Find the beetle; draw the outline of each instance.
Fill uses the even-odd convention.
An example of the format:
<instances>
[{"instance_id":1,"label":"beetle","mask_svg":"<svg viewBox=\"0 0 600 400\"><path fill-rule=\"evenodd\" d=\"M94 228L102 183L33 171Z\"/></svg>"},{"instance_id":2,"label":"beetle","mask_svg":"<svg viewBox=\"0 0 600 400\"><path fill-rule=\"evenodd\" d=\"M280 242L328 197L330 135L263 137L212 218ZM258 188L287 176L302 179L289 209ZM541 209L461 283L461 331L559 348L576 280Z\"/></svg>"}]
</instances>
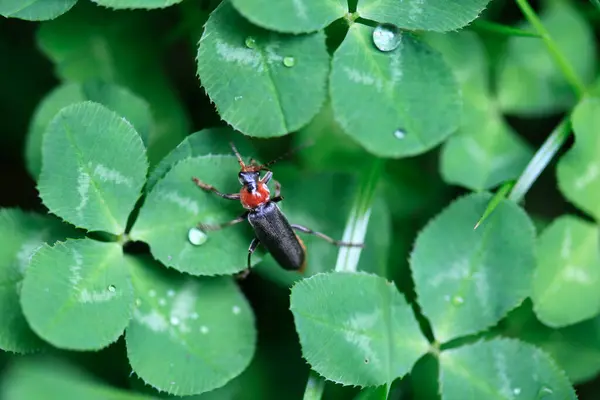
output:
<instances>
[{"instance_id":1,"label":"beetle","mask_svg":"<svg viewBox=\"0 0 600 400\"><path fill-rule=\"evenodd\" d=\"M306 247L295 231L312 234L323 239L336 246L344 246L363 247L363 244L350 243L336 240L324 234L298 224L290 224L276 203L283 200L280 183L274 180L275 194L272 198L267 184L271 181L274 173L267 167L282 158L281 157L261 166L251 159L249 165L245 164L240 154L232 142L230 144L241 168L237 178L242 186L239 192L230 194L220 192L214 187L193 176L192 180L201 189L229 200L239 200L246 211L238 217L230 221L216 225L198 224L198 228L204 231L215 231L247 220L253 228L255 235L248 248L247 269L239 275L241 279L250 272L252 255L261 243L283 269L288 270L303 272L306 264ZM260 178L261 171L267 172Z\"/></svg>"}]
</instances>

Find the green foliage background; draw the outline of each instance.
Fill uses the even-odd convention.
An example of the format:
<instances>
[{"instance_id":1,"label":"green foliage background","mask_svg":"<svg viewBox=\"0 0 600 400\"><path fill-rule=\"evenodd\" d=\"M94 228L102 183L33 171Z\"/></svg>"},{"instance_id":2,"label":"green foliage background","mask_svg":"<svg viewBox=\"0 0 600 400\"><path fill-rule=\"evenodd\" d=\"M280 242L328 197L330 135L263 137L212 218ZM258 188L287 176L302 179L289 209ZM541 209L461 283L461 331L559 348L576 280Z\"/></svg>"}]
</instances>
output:
<instances>
[{"instance_id":1,"label":"green foliage background","mask_svg":"<svg viewBox=\"0 0 600 400\"><path fill-rule=\"evenodd\" d=\"M598 72L600 4L597 0L221 0L0 0L0 361L0 399L138 399L161 398L212 399L597 399L600 391L600 81ZM253 274L239 282L233 276L244 269L252 231L246 223L208 234L192 231L196 224L226 222L243 212L240 205L200 191L191 180L195 176L227 193L239 191L237 162L228 144L232 139L245 158L267 162L300 145L312 144L272 166L275 178L282 183L282 210L290 220L345 241L365 242L366 248L338 249L315 237L301 235L308 251L305 275L282 270L262 248L253 255Z\"/></svg>"}]
</instances>

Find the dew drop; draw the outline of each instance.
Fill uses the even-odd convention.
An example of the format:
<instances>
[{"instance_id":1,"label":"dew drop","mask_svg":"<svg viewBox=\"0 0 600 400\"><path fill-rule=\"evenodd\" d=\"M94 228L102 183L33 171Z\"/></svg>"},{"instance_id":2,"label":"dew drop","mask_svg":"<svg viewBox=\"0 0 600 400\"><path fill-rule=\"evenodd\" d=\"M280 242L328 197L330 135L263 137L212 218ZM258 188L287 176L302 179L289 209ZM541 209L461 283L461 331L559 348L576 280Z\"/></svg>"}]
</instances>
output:
<instances>
[{"instance_id":1,"label":"dew drop","mask_svg":"<svg viewBox=\"0 0 600 400\"><path fill-rule=\"evenodd\" d=\"M170 255L167 256L168 261L171 261L172 260L172 256Z\"/></svg>"},{"instance_id":2,"label":"dew drop","mask_svg":"<svg viewBox=\"0 0 600 400\"><path fill-rule=\"evenodd\" d=\"M404 129L400 128L394 131L394 137L397 139L404 139L406 136L406 132Z\"/></svg>"},{"instance_id":3,"label":"dew drop","mask_svg":"<svg viewBox=\"0 0 600 400\"><path fill-rule=\"evenodd\" d=\"M172 316L170 319L171 324L176 326L179 325L180 321L178 317Z\"/></svg>"},{"instance_id":4,"label":"dew drop","mask_svg":"<svg viewBox=\"0 0 600 400\"><path fill-rule=\"evenodd\" d=\"M200 328L200 332L204 334L207 334L209 331L208 327L204 326L201 326Z\"/></svg>"},{"instance_id":5,"label":"dew drop","mask_svg":"<svg viewBox=\"0 0 600 400\"><path fill-rule=\"evenodd\" d=\"M460 296L454 296L452 299L452 304L456 306L460 306L460 305L464 304L464 298Z\"/></svg>"},{"instance_id":6,"label":"dew drop","mask_svg":"<svg viewBox=\"0 0 600 400\"><path fill-rule=\"evenodd\" d=\"M369 363L369 359L367 358L365 358L364 361L365 364L368 364Z\"/></svg>"},{"instance_id":7,"label":"dew drop","mask_svg":"<svg viewBox=\"0 0 600 400\"><path fill-rule=\"evenodd\" d=\"M288 56L283 58L283 65L287 67L292 67L295 65L295 61L294 57Z\"/></svg>"},{"instance_id":8,"label":"dew drop","mask_svg":"<svg viewBox=\"0 0 600 400\"><path fill-rule=\"evenodd\" d=\"M113 293L116 291L116 287L113 285L109 285L108 287L108 291L110 292L114 292Z\"/></svg>"},{"instance_id":9,"label":"dew drop","mask_svg":"<svg viewBox=\"0 0 600 400\"><path fill-rule=\"evenodd\" d=\"M237 315L238 314L241 312L241 308L240 307L236 305L237 306L233 306L232 309L233 314Z\"/></svg>"},{"instance_id":10,"label":"dew drop","mask_svg":"<svg viewBox=\"0 0 600 400\"><path fill-rule=\"evenodd\" d=\"M239 96L235 96L234 99L236 101L238 101L242 99L244 97L240 95Z\"/></svg>"},{"instance_id":11,"label":"dew drop","mask_svg":"<svg viewBox=\"0 0 600 400\"><path fill-rule=\"evenodd\" d=\"M256 39L250 36L245 39L245 43L246 47L251 48L251 49L256 48Z\"/></svg>"},{"instance_id":12,"label":"dew drop","mask_svg":"<svg viewBox=\"0 0 600 400\"><path fill-rule=\"evenodd\" d=\"M168 290L167 293L168 297L173 297L175 295L175 291L173 290Z\"/></svg>"},{"instance_id":13,"label":"dew drop","mask_svg":"<svg viewBox=\"0 0 600 400\"><path fill-rule=\"evenodd\" d=\"M160 298L158 302L160 304L158 305L165 306L166 304L166 300L164 298Z\"/></svg>"},{"instance_id":14,"label":"dew drop","mask_svg":"<svg viewBox=\"0 0 600 400\"><path fill-rule=\"evenodd\" d=\"M373 32L372 37L375 46L380 50L386 52L392 51L396 49L400 44L402 39L402 35L400 29L393 24L385 23L386 24L381 24L376 27Z\"/></svg>"},{"instance_id":15,"label":"dew drop","mask_svg":"<svg viewBox=\"0 0 600 400\"><path fill-rule=\"evenodd\" d=\"M197 246L204 244L207 240L207 236L203 231L199 229L194 227L189 230L188 235L188 239L191 244Z\"/></svg>"},{"instance_id":16,"label":"dew drop","mask_svg":"<svg viewBox=\"0 0 600 400\"><path fill-rule=\"evenodd\" d=\"M519 395L521 392L521 388L514 388L513 391L514 395Z\"/></svg>"}]
</instances>

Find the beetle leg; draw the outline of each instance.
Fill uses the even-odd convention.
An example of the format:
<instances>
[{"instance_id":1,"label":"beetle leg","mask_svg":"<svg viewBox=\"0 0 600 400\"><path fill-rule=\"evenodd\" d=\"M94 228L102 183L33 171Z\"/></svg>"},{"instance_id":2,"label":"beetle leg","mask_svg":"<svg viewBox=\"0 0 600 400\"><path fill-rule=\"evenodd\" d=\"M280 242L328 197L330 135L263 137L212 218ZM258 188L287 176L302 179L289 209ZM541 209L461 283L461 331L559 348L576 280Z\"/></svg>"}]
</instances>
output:
<instances>
[{"instance_id":1,"label":"beetle leg","mask_svg":"<svg viewBox=\"0 0 600 400\"><path fill-rule=\"evenodd\" d=\"M232 225L242 222L247 219L249 212L247 212L249 211L245 212L240 216L233 220L224 223L211 225L212 224L201 224L203 223L198 224L198 228L205 232L208 231L214 231L219 230Z\"/></svg>"},{"instance_id":2,"label":"beetle leg","mask_svg":"<svg viewBox=\"0 0 600 400\"><path fill-rule=\"evenodd\" d=\"M274 180L275 192L275 198L280 197L281 191L281 185L278 181Z\"/></svg>"},{"instance_id":3,"label":"beetle leg","mask_svg":"<svg viewBox=\"0 0 600 400\"><path fill-rule=\"evenodd\" d=\"M272 171L267 171L260 181L262 182L260 183L268 184L268 183L271 179L273 175Z\"/></svg>"},{"instance_id":4,"label":"beetle leg","mask_svg":"<svg viewBox=\"0 0 600 400\"><path fill-rule=\"evenodd\" d=\"M283 200L283 197L281 196L278 196L271 198L270 201L275 203L279 202Z\"/></svg>"},{"instance_id":5,"label":"beetle leg","mask_svg":"<svg viewBox=\"0 0 600 400\"><path fill-rule=\"evenodd\" d=\"M237 274L236 277L238 279L243 279L247 277L250 272L251 266L251 260L252 254L253 254L260 243L259 239L257 238L253 238L249 247L248 252L247 265L247 269Z\"/></svg>"},{"instance_id":6,"label":"beetle leg","mask_svg":"<svg viewBox=\"0 0 600 400\"><path fill-rule=\"evenodd\" d=\"M343 247L364 247L364 244L354 243L350 243L336 240L324 234L310 229L301 225L295 224L291 224L292 228L305 233L312 234L319 237L336 246Z\"/></svg>"},{"instance_id":7,"label":"beetle leg","mask_svg":"<svg viewBox=\"0 0 600 400\"><path fill-rule=\"evenodd\" d=\"M239 200L240 198L240 194L238 193L228 194L219 192L216 188L199 180L198 178L194 177L192 179L197 186L206 191L210 191L213 192L219 196L226 199L233 200Z\"/></svg>"}]
</instances>

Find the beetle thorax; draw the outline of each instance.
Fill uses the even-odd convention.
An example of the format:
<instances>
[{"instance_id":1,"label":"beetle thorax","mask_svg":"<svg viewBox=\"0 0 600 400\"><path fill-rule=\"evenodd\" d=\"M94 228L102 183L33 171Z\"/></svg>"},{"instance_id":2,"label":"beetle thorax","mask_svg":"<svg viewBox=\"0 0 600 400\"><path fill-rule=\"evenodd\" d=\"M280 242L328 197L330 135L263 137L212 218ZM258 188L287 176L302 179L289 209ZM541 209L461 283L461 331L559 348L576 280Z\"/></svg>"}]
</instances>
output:
<instances>
[{"instance_id":1,"label":"beetle thorax","mask_svg":"<svg viewBox=\"0 0 600 400\"><path fill-rule=\"evenodd\" d=\"M266 184L259 181L252 184L244 185L240 191L240 200L244 208L249 209L254 209L262 205L267 203L270 199L270 192Z\"/></svg>"}]
</instances>

